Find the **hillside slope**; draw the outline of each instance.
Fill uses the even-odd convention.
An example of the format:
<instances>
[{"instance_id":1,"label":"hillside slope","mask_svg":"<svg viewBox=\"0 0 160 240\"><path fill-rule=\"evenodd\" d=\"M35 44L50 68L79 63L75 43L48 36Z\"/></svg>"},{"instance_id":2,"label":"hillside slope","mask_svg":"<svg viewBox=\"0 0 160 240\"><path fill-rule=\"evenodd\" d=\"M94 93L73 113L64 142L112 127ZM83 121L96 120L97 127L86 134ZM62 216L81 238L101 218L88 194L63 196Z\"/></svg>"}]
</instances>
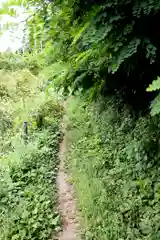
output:
<instances>
[{"instance_id":1,"label":"hillside slope","mask_svg":"<svg viewBox=\"0 0 160 240\"><path fill-rule=\"evenodd\" d=\"M120 100L113 98L98 100L97 103L89 103L87 96L83 96L79 94L70 99L66 115L66 119L68 126L68 150L66 163L74 184L79 208L82 218L82 224L85 229L83 239L92 240L92 239L99 240L124 240L128 239L133 240L158 240L160 236L160 177L159 173L160 169L160 150L159 143L160 131L158 123L160 118L156 117L152 118L148 115L134 119L126 106L120 104Z\"/></svg>"}]
</instances>

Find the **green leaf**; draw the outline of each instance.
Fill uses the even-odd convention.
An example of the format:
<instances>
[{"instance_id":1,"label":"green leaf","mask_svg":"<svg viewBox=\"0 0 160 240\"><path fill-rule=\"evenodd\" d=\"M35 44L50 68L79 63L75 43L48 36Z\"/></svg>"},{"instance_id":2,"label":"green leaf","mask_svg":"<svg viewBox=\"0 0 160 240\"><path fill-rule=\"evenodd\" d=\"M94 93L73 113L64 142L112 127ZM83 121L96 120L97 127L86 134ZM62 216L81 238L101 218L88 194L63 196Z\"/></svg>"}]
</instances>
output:
<instances>
[{"instance_id":1,"label":"green leaf","mask_svg":"<svg viewBox=\"0 0 160 240\"><path fill-rule=\"evenodd\" d=\"M152 85L151 83L147 89L148 93L149 92L155 91L160 89L160 77L158 77L156 81L155 79L152 83Z\"/></svg>"},{"instance_id":2,"label":"green leaf","mask_svg":"<svg viewBox=\"0 0 160 240\"><path fill-rule=\"evenodd\" d=\"M55 217L55 218L51 220L51 224L55 226L59 224L59 220L60 220L59 216Z\"/></svg>"},{"instance_id":3,"label":"green leaf","mask_svg":"<svg viewBox=\"0 0 160 240\"><path fill-rule=\"evenodd\" d=\"M85 23L85 24L82 28L81 27L76 35L75 35L71 45L74 45L79 39L82 35L83 33L88 27L90 23L91 22L89 22Z\"/></svg>"}]
</instances>

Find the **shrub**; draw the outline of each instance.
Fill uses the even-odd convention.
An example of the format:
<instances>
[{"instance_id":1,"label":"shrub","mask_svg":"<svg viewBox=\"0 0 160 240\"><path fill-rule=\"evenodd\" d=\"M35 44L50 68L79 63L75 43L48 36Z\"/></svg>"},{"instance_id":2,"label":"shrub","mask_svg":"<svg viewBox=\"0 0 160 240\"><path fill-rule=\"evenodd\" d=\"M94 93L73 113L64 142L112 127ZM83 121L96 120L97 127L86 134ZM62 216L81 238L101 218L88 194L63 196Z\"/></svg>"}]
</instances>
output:
<instances>
[{"instance_id":1,"label":"shrub","mask_svg":"<svg viewBox=\"0 0 160 240\"><path fill-rule=\"evenodd\" d=\"M48 239L59 230L60 220L56 207L57 202L56 177L58 153L60 136L59 133L59 123L53 125L53 126L47 129L33 135L28 146L23 147L23 144L20 150L15 149L15 153L11 153L7 158L8 166L2 161L0 172L1 172L0 187L1 185L0 198L1 205L0 208L0 220L1 224L0 229L1 234L0 239ZM14 158L14 160L10 161L10 158Z\"/></svg>"}]
</instances>

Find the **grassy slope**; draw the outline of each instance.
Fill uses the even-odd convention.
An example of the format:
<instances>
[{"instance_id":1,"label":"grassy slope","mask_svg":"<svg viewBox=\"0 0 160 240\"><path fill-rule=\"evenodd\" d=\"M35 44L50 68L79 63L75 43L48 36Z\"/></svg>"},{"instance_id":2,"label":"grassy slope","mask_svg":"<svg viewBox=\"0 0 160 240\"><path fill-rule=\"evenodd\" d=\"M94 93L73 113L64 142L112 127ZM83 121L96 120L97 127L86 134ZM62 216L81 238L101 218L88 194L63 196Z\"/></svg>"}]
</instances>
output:
<instances>
[{"instance_id":1,"label":"grassy slope","mask_svg":"<svg viewBox=\"0 0 160 240\"><path fill-rule=\"evenodd\" d=\"M156 121L159 119L151 119L150 116L142 117L134 121L129 112L125 106L120 109L120 103L110 99L90 106L85 99L79 96L75 96L69 102L66 119L68 124L69 143L68 150L68 159L67 163L75 185L79 208L82 214L82 221L85 228L84 239L107 240L119 240L134 239L153 240L160 239L160 178L159 173L160 169L159 160L160 153L159 144L159 128Z\"/></svg>"},{"instance_id":2,"label":"grassy slope","mask_svg":"<svg viewBox=\"0 0 160 240\"><path fill-rule=\"evenodd\" d=\"M42 92L40 87L44 80L35 76L27 69L10 69L6 68L0 72L0 93L1 101L0 112L1 116L0 125L1 136L0 141L1 148L0 163L0 239L5 240L9 239L16 240L29 239L27 240L49 239L54 238L59 230L60 221L56 206L57 195L56 184L56 178L58 155L60 136L59 124L61 112L59 105L56 99L56 94L50 94L46 97L45 93ZM29 121L29 137L27 145L23 138L23 121ZM37 129L36 124L36 115L39 111L44 117L44 124L41 129ZM2 63L5 65L5 58Z\"/></svg>"}]
</instances>

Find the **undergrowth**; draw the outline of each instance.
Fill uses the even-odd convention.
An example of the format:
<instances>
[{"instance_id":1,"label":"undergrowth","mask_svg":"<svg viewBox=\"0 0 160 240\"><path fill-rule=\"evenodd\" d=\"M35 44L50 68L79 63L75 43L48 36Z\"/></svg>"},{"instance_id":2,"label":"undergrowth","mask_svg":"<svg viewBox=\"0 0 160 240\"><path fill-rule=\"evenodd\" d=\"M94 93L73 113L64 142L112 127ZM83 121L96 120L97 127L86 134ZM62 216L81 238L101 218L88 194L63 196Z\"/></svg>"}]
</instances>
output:
<instances>
[{"instance_id":1,"label":"undergrowth","mask_svg":"<svg viewBox=\"0 0 160 240\"><path fill-rule=\"evenodd\" d=\"M57 200L56 177L58 165L58 158L59 144L61 137L59 126L62 110L59 101L59 96L51 87L45 93L45 75L36 74L38 67L35 61L32 65L32 58L29 62L31 68L35 63L35 69L27 68L27 65L22 67L23 63L14 63L15 60L25 61L23 58L15 55L13 63L17 66L15 68L12 66L8 67L7 62L8 58L4 56L0 58L0 64L5 62L5 66L0 71L0 99L1 103L0 110L0 191L0 240L36 240L41 239L45 240L52 239L56 239L57 234L60 229L60 218L57 209ZM28 131L25 130L24 123L28 122Z\"/></svg>"},{"instance_id":2,"label":"undergrowth","mask_svg":"<svg viewBox=\"0 0 160 240\"><path fill-rule=\"evenodd\" d=\"M51 239L51 234L59 231L60 222L59 215L56 208L57 193L56 186L56 178L58 153L60 136L59 133L59 124L55 122L52 126L35 133L27 146L21 146L1 161L0 174L1 174L0 181L0 233L1 231L0 239L4 240L7 239L17 240L24 239ZM4 163L1 162L4 160Z\"/></svg>"},{"instance_id":3,"label":"undergrowth","mask_svg":"<svg viewBox=\"0 0 160 240\"><path fill-rule=\"evenodd\" d=\"M159 142L159 118L152 118L148 115L144 117L140 116L138 119L134 119L126 106L121 105L120 101L113 98L106 99L90 105L86 97L78 95L69 100L66 116L66 120L68 124L68 144L67 165L72 177L72 180L75 186L78 204L82 217L82 224L85 230L83 235L83 239L89 240L93 239L98 240L128 240L156 240L160 239L160 178L159 173L160 169L159 160L160 155Z\"/></svg>"}]
</instances>

